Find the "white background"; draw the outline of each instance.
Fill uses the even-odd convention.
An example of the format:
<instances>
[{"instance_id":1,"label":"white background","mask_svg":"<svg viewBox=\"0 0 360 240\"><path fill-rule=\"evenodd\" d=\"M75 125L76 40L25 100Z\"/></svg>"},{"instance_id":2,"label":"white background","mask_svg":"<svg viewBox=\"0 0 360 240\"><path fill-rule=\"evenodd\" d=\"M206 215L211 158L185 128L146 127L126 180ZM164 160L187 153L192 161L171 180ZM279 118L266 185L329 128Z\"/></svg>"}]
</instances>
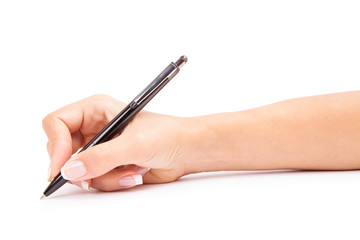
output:
<instances>
[{"instance_id":1,"label":"white background","mask_svg":"<svg viewBox=\"0 0 360 240\"><path fill-rule=\"evenodd\" d=\"M66 185L49 199L40 202L39 198L46 185L48 158L45 145L47 140L41 128L41 121L44 116L62 106L97 93L108 94L127 103L154 78L163 68L183 54L190 59L181 72L146 108L150 111L181 116L193 116L218 112L237 111L296 97L360 89L360 1L303 1L198 1L194 0L170 1L0 1L0 52L1 156L0 169L1 197L0 212L1 224L0 239L7 239L359 239L360 197L360 176L358 171L344 172L225 172L191 175L169 184L139 186L132 190L109 193L91 193Z\"/></svg>"}]
</instances>

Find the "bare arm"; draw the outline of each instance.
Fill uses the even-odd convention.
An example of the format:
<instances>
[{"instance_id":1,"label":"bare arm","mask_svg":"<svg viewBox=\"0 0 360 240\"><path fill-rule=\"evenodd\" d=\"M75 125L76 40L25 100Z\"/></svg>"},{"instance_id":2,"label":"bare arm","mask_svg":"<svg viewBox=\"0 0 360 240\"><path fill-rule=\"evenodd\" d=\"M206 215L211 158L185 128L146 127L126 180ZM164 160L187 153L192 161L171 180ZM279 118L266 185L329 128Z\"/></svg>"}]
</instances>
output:
<instances>
[{"instance_id":1,"label":"bare arm","mask_svg":"<svg viewBox=\"0 0 360 240\"><path fill-rule=\"evenodd\" d=\"M360 92L347 92L289 100L246 111L205 116L197 119L202 125L200 132L195 134L193 138L196 142L192 143L199 147L202 151L193 151L198 155L195 163L187 163L187 172L211 171L216 170L243 170L266 169L312 169L335 170L360 169Z\"/></svg>"},{"instance_id":2,"label":"bare arm","mask_svg":"<svg viewBox=\"0 0 360 240\"><path fill-rule=\"evenodd\" d=\"M334 170L360 169L360 92L347 92L289 100L249 110L231 113L223 113L198 117L186 118L163 115L142 111L128 126L121 135L110 141L93 147L72 157L74 153L88 141L123 108L124 104L107 96L94 96L69 105L50 114L42 122L49 139L48 150L51 160L50 169L50 180L62 169L63 177L75 182L82 181L81 186L91 187L108 191L132 187L142 183L156 183L173 181L186 174L208 171L239 170L301 169Z\"/></svg>"}]
</instances>

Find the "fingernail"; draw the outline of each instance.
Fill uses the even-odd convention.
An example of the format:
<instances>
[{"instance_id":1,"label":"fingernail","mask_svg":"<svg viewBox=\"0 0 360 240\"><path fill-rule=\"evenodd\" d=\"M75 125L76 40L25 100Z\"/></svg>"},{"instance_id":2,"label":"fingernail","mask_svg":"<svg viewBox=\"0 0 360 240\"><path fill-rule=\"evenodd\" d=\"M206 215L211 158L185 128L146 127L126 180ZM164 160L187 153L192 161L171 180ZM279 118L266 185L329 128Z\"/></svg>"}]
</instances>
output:
<instances>
[{"instance_id":1,"label":"fingernail","mask_svg":"<svg viewBox=\"0 0 360 240\"><path fill-rule=\"evenodd\" d=\"M50 182L51 182L53 178L51 178L51 168L49 165L47 177L49 183Z\"/></svg>"},{"instance_id":2,"label":"fingernail","mask_svg":"<svg viewBox=\"0 0 360 240\"><path fill-rule=\"evenodd\" d=\"M89 183L86 181L70 181L72 184L77 186L88 191L90 191Z\"/></svg>"},{"instance_id":3,"label":"fingernail","mask_svg":"<svg viewBox=\"0 0 360 240\"><path fill-rule=\"evenodd\" d=\"M149 171L150 169L151 168L138 167L136 170L137 173L141 175L143 175Z\"/></svg>"},{"instance_id":4,"label":"fingernail","mask_svg":"<svg viewBox=\"0 0 360 240\"><path fill-rule=\"evenodd\" d=\"M80 188L82 188L82 186L80 182L81 181L70 181L70 183Z\"/></svg>"},{"instance_id":5,"label":"fingernail","mask_svg":"<svg viewBox=\"0 0 360 240\"><path fill-rule=\"evenodd\" d=\"M134 186L143 184L142 176L140 175L129 175L131 176L126 176L120 179L119 181L119 185L123 187L132 187Z\"/></svg>"},{"instance_id":6,"label":"fingernail","mask_svg":"<svg viewBox=\"0 0 360 240\"><path fill-rule=\"evenodd\" d=\"M81 181L81 187L86 190L89 191L90 191L89 184L87 181Z\"/></svg>"},{"instance_id":7,"label":"fingernail","mask_svg":"<svg viewBox=\"0 0 360 240\"><path fill-rule=\"evenodd\" d=\"M61 174L64 179L69 180L76 179L85 175L87 171L86 170L84 165L83 162L79 161L72 161L68 163L67 163L63 166L61 170Z\"/></svg>"}]
</instances>

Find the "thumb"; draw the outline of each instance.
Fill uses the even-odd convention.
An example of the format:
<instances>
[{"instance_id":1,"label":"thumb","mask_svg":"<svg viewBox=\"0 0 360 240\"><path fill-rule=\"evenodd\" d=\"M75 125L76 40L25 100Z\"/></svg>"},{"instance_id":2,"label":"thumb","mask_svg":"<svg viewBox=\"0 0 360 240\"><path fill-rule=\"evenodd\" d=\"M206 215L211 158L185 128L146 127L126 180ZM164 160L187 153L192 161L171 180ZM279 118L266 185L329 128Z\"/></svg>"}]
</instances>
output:
<instances>
[{"instance_id":1,"label":"thumb","mask_svg":"<svg viewBox=\"0 0 360 240\"><path fill-rule=\"evenodd\" d=\"M95 146L88 149L76 155L69 159L61 169L61 174L64 179L75 181L81 181L94 178L102 175L108 172L118 166L128 164L127 160L132 158L126 157L125 153L126 153L127 144L121 144L118 137L114 139L109 141Z\"/></svg>"}]
</instances>

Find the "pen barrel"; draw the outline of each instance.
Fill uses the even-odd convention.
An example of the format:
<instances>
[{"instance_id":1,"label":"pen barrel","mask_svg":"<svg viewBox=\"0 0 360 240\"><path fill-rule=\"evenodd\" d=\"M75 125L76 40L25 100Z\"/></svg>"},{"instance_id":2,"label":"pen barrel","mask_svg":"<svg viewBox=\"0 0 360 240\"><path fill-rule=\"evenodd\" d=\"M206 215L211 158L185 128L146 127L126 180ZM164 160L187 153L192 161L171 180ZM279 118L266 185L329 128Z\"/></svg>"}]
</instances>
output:
<instances>
[{"instance_id":1,"label":"pen barrel","mask_svg":"<svg viewBox=\"0 0 360 240\"><path fill-rule=\"evenodd\" d=\"M179 71L178 67L173 63L172 63L162 71L142 92L129 104L110 122L87 144L83 147L81 151L83 151L93 146L110 140L123 130L126 126L135 116L138 112L142 110L145 105L171 80Z\"/></svg>"},{"instance_id":2,"label":"pen barrel","mask_svg":"<svg viewBox=\"0 0 360 240\"><path fill-rule=\"evenodd\" d=\"M134 113L133 108L132 110L129 103L117 116L116 116L89 142L82 148L80 152L81 152L93 146L110 140L122 130L130 121Z\"/></svg>"},{"instance_id":3,"label":"pen barrel","mask_svg":"<svg viewBox=\"0 0 360 240\"><path fill-rule=\"evenodd\" d=\"M49 196L66 183L69 181L65 179L64 179L61 174L60 172L52 181L49 185L45 190L43 193L43 195L47 197Z\"/></svg>"},{"instance_id":4,"label":"pen barrel","mask_svg":"<svg viewBox=\"0 0 360 240\"><path fill-rule=\"evenodd\" d=\"M167 83L179 72L179 68L174 63L170 63L146 88L132 100L133 107L142 106L146 105Z\"/></svg>"}]
</instances>

